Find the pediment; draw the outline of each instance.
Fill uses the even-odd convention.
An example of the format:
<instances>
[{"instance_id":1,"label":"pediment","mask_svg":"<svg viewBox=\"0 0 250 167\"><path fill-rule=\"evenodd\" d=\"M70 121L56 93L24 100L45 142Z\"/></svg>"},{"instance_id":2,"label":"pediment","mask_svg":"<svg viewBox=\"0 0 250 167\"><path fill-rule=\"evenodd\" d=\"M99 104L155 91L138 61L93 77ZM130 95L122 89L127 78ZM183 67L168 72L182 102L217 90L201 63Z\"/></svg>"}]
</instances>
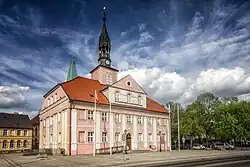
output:
<instances>
[{"instance_id":1,"label":"pediment","mask_svg":"<svg viewBox=\"0 0 250 167\"><path fill-rule=\"evenodd\" d=\"M124 77L119 80L113 84L112 83L112 87L114 87L127 90L140 93L146 94L146 93L141 87L132 77L133 76L128 75Z\"/></svg>"}]
</instances>

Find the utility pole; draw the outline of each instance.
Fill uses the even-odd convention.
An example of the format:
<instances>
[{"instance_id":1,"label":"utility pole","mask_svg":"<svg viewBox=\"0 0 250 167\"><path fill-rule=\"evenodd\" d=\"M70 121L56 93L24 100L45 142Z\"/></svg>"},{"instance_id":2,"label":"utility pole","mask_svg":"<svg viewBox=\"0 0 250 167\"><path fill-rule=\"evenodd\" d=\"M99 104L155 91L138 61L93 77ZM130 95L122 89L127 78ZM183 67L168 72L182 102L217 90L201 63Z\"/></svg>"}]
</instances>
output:
<instances>
[{"instance_id":1,"label":"utility pole","mask_svg":"<svg viewBox=\"0 0 250 167\"><path fill-rule=\"evenodd\" d=\"M177 114L178 124L177 122L178 126L178 151L180 151L180 128L179 115L179 104L175 104L177 105Z\"/></svg>"}]
</instances>

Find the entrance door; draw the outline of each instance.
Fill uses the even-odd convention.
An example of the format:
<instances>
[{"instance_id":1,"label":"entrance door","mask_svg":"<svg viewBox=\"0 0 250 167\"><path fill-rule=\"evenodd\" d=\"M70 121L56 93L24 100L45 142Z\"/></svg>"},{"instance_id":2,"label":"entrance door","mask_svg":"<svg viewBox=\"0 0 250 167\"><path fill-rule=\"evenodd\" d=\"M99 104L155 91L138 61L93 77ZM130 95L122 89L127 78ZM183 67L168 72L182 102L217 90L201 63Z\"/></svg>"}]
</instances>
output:
<instances>
[{"instance_id":1,"label":"entrance door","mask_svg":"<svg viewBox=\"0 0 250 167\"><path fill-rule=\"evenodd\" d=\"M126 137L127 149L128 151L131 150L131 134L129 132Z\"/></svg>"}]
</instances>

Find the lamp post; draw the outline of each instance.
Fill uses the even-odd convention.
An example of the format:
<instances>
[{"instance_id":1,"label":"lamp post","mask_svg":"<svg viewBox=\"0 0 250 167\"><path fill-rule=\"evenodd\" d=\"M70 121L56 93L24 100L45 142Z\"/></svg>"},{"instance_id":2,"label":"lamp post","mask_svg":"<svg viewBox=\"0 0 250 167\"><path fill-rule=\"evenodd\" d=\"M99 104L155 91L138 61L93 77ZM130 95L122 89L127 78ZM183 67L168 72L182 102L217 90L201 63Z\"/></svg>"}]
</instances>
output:
<instances>
[{"instance_id":1,"label":"lamp post","mask_svg":"<svg viewBox=\"0 0 250 167\"><path fill-rule=\"evenodd\" d=\"M127 130L125 129L122 137L124 142L124 153L127 154Z\"/></svg>"},{"instance_id":2,"label":"lamp post","mask_svg":"<svg viewBox=\"0 0 250 167\"><path fill-rule=\"evenodd\" d=\"M160 130L158 134L160 137L160 153L162 151L161 148L161 132Z\"/></svg>"}]
</instances>

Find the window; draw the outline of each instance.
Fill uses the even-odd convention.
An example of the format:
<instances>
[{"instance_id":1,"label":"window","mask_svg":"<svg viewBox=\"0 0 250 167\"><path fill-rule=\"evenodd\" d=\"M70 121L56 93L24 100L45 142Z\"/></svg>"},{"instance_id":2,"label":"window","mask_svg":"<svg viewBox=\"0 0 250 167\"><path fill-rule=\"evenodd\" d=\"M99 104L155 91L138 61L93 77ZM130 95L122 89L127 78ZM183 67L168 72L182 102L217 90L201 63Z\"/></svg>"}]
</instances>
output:
<instances>
[{"instance_id":1,"label":"window","mask_svg":"<svg viewBox=\"0 0 250 167\"><path fill-rule=\"evenodd\" d=\"M61 143L61 132L59 132L58 139L58 143Z\"/></svg>"},{"instance_id":2,"label":"window","mask_svg":"<svg viewBox=\"0 0 250 167\"><path fill-rule=\"evenodd\" d=\"M138 123L141 124L142 124L142 116L139 116L138 119Z\"/></svg>"},{"instance_id":3,"label":"window","mask_svg":"<svg viewBox=\"0 0 250 167\"><path fill-rule=\"evenodd\" d=\"M7 140L4 140L3 143L2 147L5 148L7 148Z\"/></svg>"},{"instance_id":4,"label":"window","mask_svg":"<svg viewBox=\"0 0 250 167\"><path fill-rule=\"evenodd\" d=\"M152 134L153 133L149 133L148 135L148 139L150 143L151 142L153 141Z\"/></svg>"},{"instance_id":5,"label":"window","mask_svg":"<svg viewBox=\"0 0 250 167\"><path fill-rule=\"evenodd\" d=\"M94 132L88 132L88 142L93 142L93 136Z\"/></svg>"},{"instance_id":6,"label":"window","mask_svg":"<svg viewBox=\"0 0 250 167\"><path fill-rule=\"evenodd\" d=\"M10 143L10 148L14 148L14 140L11 140Z\"/></svg>"},{"instance_id":7,"label":"window","mask_svg":"<svg viewBox=\"0 0 250 167\"><path fill-rule=\"evenodd\" d=\"M20 148L21 146L21 141L19 139L17 142L17 148Z\"/></svg>"},{"instance_id":8,"label":"window","mask_svg":"<svg viewBox=\"0 0 250 167\"><path fill-rule=\"evenodd\" d=\"M127 118L127 122L132 123L132 119L131 115L127 115L126 118Z\"/></svg>"},{"instance_id":9,"label":"window","mask_svg":"<svg viewBox=\"0 0 250 167\"><path fill-rule=\"evenodd\" d=\"M115 122L121 122L120 118L120 114L115 114Z\"/></svg>"},{"instance_id":10,"label":"window","mask_svg":"<svg viewBox=\"0 0 250 167\"><path fill-rule=\"evenodd\" d=\"M161 125L161 119L159 117L157 120L157 125Z\"/></svg>"},{"instance_id":11,"label":"window","mask_svg":"<svg viewBox=\"0 0 250 167\"><path fill-rule=\"evenodd\" d=\"M148 119L148 124L151 125L152 125L152 118L150 116Z\"/></svg>"},{"instance_id":12,"label":"window","mask_svg":"<svg viewBox=\"0 0 250 167\"><path fill-rule=\"evenodd\" d=\"M107 132L102 132L102 142L107 142Z\"/></svg>"},{"instance_id":13,"label":"window","mask_svg":"<svg viewBox=\"0 0 250 167\"><path fill-rule=\"evenodd\" d=\"M35 136L39 135L38 134L38 130L36 126L35 128Z\"/></svg>"},{"instance_id":14,"label":"window","mask_svg":"<svg viewBox=\"0 0 250 167\"><path fill-rule=\"evenodd\" d=\"M24 130L24 136L28 136L27 130Z\"/></svg>"},{"instance_id":15,"label":"window","mask_svg":"<svg viewBox=\"0 0 250 167\"><path fill-rule=\"evenodd\" d=\"M115 134L115 142L119 142L120 141L119 138L120 134L121 133L117 132Z\"/></svg>"},{"instance_id":16,"label":"window","mask_svg":"<svg viewBox=\"0 0 250 167\"><path fill-rule=\"evenodd\" d=\"M21 134L21 130L17 130L17 136L20 136Z\"/></svg>"},{"instance_id":17,"label":"window","mask_svg":"<svg viewBox=\"0 0 250 167\"><path fill-rule=\"evenodd\" d=\"M118 102L119 100L119 91L116 91L115 94L115 101Z\"/></svg>"},{"instance_id":18,"label":"window","mask_svg":"<svg viewBox=\"0 0 250 167\"><path fill-rule=\"evenodd\" d=\"M26 148L28 144L27 140L24 140L23 145L24 148Z\"/></svg>"},{"instance_id":19,"label":"window","mask_svg":"<svg viewBox=\"0 0 250 167\"><path fill-rule=\"evenodd\" d=\"M57 93L55 93L55 99L54 99L56 103L57 99Z\"/></svg>"},{"instance_id":20,"label":"window","mask_svg":"<svg viewBox=\"0 0 250 167\"><path fill-rule=\"evenodd\" d=\"M11 130L10 133L11 136L14 136L15 134L15 130Z\"/></svg>"},{"instance_id":21,"label":"window","mask_svg":"<svg viewBox=\"0 0 250 167\"><path fill-rule=\"evenodd\" d=\"M138 96L138 104L141 105L142 105L142 97L140 96Z\"/></svg>"},{"instance_id":22,"label":"window","mask_svg":"<svg viewBox=\"0 0 250 167\"><path fill-rule=\"evenodd\" d=\"M50 134L50 139L49 137L50 143L51 145L53 142L53 134Z\"/></svg>"},{"instance_id":23,"label":"window","mask_svg":"<svg viewBox=\"0 0 250 167\"><path fill-rule=\"evenodd\" d=\"M88 111L88 119L93 120L93 111L89 110Z\"/></svg>"},{"instance_id":24,"label":"window","mask_svg":"<svg viewBox=\"0 0 250 167\"><path fill-rule=\"evenodd\" d=\"M112 83L112 77L111 73L107 73L106 76L106 80L107 84L111 85Z\"/></svg>"},{"instance_id":25,"label":"window","mask_svg":"<svg viewBox=\"0 0 250 167\"><path fill-rule=\"evenodd\" d=\"M131 100L131 94L129 92L127 95L127 102L129 103Z\"/></svg>"},{"instance_id":26,"label":"window","mask_svg":"<svg viewBox=\"0 0 250 167\"><path fill-rule=\"evenodd\" d=\"M139 140L139 142L142 142L143 140L143 134L141 133L138 134Z\"/></svg>"},{"instance_id":27,"label":"window","mask_svg":"<svg viewBox=\"0 0 250 167\"><path fill-rule=\"evenodd\" d=\"M84 143L85 141L85 131L79 131L79 141L80 143Z\"/></svg>"},{"instance_id":28,"label":"window","mask_svg":"<svg viewBox=\"0 0 250 167\"><path fill-rule=\"evenodd\" d=\"M59 112L58 115L58 122L61 122L61 112Z\"/></svg>"},{"instance_id":29,"label":"window","mask_svg":"<svg viewBox=\"0 0 250 167\"><path fill-rule=\"evenodd\" d=\"M4 129L3 131L3 135L6 136L8 135L8 130Z\"/></svg>"},{"instance_id":30,"label":"window","mask_svg":"<svg viewBox=\"0 0 250 167\"><path fill-rule=\"evenodd\" d=\"M107 121L107 113L106 112L102 112L102 119L103 121Z\"/></svg>"},{"instance_id":31,"label":"window","mask_svg":"<svg viewBox=\"0 0 250 167\"><path fill-rule=\"evenodd\" d=\"M51 116L50 119L50 126L54 125L53 124L53 116Z\"/></svg>"}]
</instances>

